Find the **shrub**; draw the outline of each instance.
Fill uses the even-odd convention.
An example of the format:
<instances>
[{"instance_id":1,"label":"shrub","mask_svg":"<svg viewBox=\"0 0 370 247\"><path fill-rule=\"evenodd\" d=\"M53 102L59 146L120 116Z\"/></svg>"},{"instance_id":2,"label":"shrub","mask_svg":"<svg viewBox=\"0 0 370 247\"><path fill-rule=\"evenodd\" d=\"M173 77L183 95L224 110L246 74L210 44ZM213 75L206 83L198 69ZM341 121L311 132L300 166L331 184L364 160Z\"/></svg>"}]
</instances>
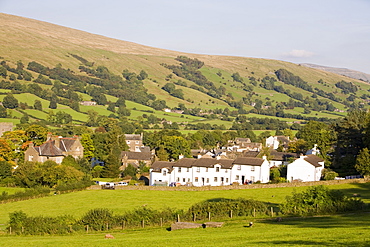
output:
<instances>
[{"instance_id":1,"label":"shrub","mask_svg":"<svg viewBox=\"0 0 370 247\"><path fill-rule=\"evenodd\" d=\"M111 211L105 208L99 208L90 210L82 217L81 222L85 225L89 225L90 228L94 230L103 230L105 229L107 224L109 225L113 225L115 221L114 220L113 215Z\"/></svg>"},{"instance_id":2,"label":"shrub","mask_svg":"<svg viewBox=\"0 0 370 247\"><path fill-rule=\"evenodd\" d=\"M306 215L324 214L351 211L360 210L363 208L364 204L361 199L351 198L346 197L341 191L335 190L331 190L324 186L320 185L321 186L313 186L309 187L306 191L299 193L293 192L291 197L287 195L286 202L282 205L281 210L283 214Z\"/></svg>"}]
</instances>

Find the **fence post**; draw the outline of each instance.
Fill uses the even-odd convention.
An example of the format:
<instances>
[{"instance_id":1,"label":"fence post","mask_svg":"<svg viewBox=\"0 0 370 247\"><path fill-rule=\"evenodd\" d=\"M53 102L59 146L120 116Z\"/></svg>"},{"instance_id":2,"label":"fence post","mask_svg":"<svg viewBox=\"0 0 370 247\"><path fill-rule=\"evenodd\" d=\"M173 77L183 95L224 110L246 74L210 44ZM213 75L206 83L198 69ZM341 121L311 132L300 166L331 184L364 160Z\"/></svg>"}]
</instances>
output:
<instances>
[{"instance_id":1,"label":"fence post","mask_svg":"<svg viewBox=\"0 0 370 247\"><path fill-rule=\"evenodd\" d=\"M233 218L233 210L231 210L230 213L230 218Z\"/></svg>"},{"instance_id":2,"label":"fence post","mask_svg":"<svg viewBox=\"0 0 370 247\"><path fill-rule=\"evenodd\" d=\"M9 233L11 236L12 232L12 229L10 225L9 229Z\"/></svg>"},{"instance_id":3,"label":"fence post","mask_svg":"<svg viewBox=\"0 0 370 247\"><path fill-rule=\"evenodd\" d=\"M108 223L106 223L106 230L108 230Z\"/></svg>"},{"instance_id":4,"label":"fence post","mask_svg":"<svg viewBox=\"0 0 370 247\"><path fill-rule=\"evenodd\" d=\"M196 215L197 214L193 213L193 220L195 223L196 219Z\"/></svg>"},{"instance_id":5,"label":"fence post","mask_svg":"<svg viewBox=\"0 0 370 247\"><path fill-rule=\"evenodd\" d=\"M211 218L211 214L212 213L208 212L208 219L210 222Z\"/></svg>"},{"instance_id":6,"label":"fence post","mask_svg":"<svg viewBox=\"0 0 370 247\"><path fill-rule=\"evenodd\" d=\"M253 217L256 217L256 209L254 207L253 212Z\"/></svg>"},{"instance_id":7,"label":"fence post","mask_svg":"<svg viewBox=\"0 0 370 247\"><path fill-rule=\"evenodd\" d=\"M160 225L162 228L163 222L163 218L160 218Z\"/></svg>"},{"instance_id":8,"label":"fence post","mask_svg":"<svg viewBox=\"0 0 370 247\"><path fill-rule=\"evenodd\" d=\"M22 235L24 232L24 227L22 225Z\"/></svg>"},{"instance_id":9,"label":"fence post","mask_svg":"<svg viewBox=\"0 0 370 247\"><path fill-rule=\"evenodd\" d=\"M273 207L271 207L271 215L273 218L274 214Z\"/></svg>"},{"instance_id":10,"label":"fence post","mask_svg":"<svg viewBox=\"0 0 370 247\"><path fill-rule=\"evenodd\" d=\"M125 221L122 221L122 229L124 229L125 225Z\"/></svg>"},{"instance_id":11,"label":"fence post","mask_svg":"<svg viewBox=\"0 0 370 247\"><path fill-rule=\"evenodd\" d=\"M143 218L142 223L142 228L146 227L145 226L145 220Z\"/></svg>"},{"instance_id":12,"label":"fence post","mask_svg":"<svg viewBox=\"0 0 370 247\"><path fill-rule=\"evenodd\" d=\"M89 230L89 225L86 225L86 231L88 234Z\"/></svg>"},{"instance_id":13,"label":"fence post","mask_svg":"<svg viewBox=\"0 0 370 247\"><path fill-rule=\"evenodd\" d=\"M180 222L180 217L178 213L177 216L177 222Z\"/></svg>"}]
</instances>

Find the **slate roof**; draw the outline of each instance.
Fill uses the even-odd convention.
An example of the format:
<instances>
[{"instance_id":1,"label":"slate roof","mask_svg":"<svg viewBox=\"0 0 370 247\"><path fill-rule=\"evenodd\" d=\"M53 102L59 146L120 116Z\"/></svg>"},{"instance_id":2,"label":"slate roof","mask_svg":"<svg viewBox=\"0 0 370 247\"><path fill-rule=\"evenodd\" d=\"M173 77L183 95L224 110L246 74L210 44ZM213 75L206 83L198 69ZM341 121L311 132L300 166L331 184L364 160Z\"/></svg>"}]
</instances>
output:
<instances>
[{"instance_id":1,"label":"slate roof","mask_svg":"<svg viewBox=\"0 0 370 247\"><path fill-rule=\"evenodd\" d=\"M152 153L150 152L138 152L122 151L121 154L121 158L124 158L126 155L128 160L151 160L152 156Z\"/></svg>"},{"instance_id":2,"label":"slate roof","mask_svg":"<svg viewBox=\"0 0 370 247\"><path fill-rule=\"evenodd\" d=\"M316 167L321 167L321 163L320 165L319 162L323 162L324 160L321 158L315 155L311 154L312 155L308 155L303 159L306 161Z\"/></svg>"},{"instance_id":3,"label":"slate roof","mask_svg":"<svg viewBox=\"0 0 370 247\"><path fill-rule=\"evenodd\" d=\"M234 160L233 164L248 165L257 166L261 166L263 164L264 160L265 159L260 158L248 157L239 157Z\"/></svg>"},{"instance_id":4,"label":"slate roof","mask_svg":"<svg viewBox=\"0 0 370 247\"><path fill-rule=\"evenodd\" d=\"M244 152L243 153L243 157L257 157L257 155L261 152L257 151L246 151Z\"/></svg>"},{"instance_id":5,"label":"slate roof","mask_svg":"<svg viewBox=\"0 0 370 247\"><path fill-rule=\"evenodd\" d=\"M55 142L54 140L50 140L39 146L34 147L36 151L37 151L40 156L48 156L52 157L59 156L64 156L62 150L55 146Z\"/></svg>"},{"instance_id":6,"label":"slate roof","mask_svg":"<svg viewBox=\"0 0 370 247\"><path fill-rule=\"evenodd\" d=\"M270 160L281 161L287 161L287 159L291 157L295 158L299 158L299 155L295 153L278 152L273 150L272 152L271 150L271 155L274 157Z\"/></svg>"},{"instance_id":7,"label":"slate roof","mask_svg":"<svg viewBox=\"0 0 370 247\"><path fill-rule=\"evenodd\" d=\"M232 168L233 162L233 160L229 159L222 159L206 158L202 158L200 159L196 159L193 165L193 166L198 167L209 167L209 168L213 167L217 164L221 164L221 168L228 169Z\"/></svg>"},{"instance_id":8,"label":"slate roof","mask_svg":"<svg viewBox=\"0 0 370 247\"><path fill-rule=\"evenodd\" d=\"M155 161L151 166L151 167L153 170L153 172L161 172L161 169L165 168L169 169L170 173L173 169L173 166L174 162L164 161Z\"/></svg>"},{"instance_id":9,"label":"slate roof","mask_svg":"<svg viewBox=\"0 0 370 247\"><path fill-rule=\"evenodd\" d=\"M142 138L140 134L125 134L125 139L128 140L142 140Z\"/></svg>"}]
</instances>

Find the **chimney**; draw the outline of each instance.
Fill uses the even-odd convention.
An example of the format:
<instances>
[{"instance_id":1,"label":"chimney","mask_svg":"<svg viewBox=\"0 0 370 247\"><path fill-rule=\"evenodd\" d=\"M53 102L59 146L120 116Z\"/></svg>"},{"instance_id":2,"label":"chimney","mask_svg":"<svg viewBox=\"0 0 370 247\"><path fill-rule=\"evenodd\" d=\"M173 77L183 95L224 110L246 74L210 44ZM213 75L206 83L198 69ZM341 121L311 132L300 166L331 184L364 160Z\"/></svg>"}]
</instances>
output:
<instances>
[{"instance_id":1,"label":"chimney","mask_svg":"<svg viewBox=\"0 0 370 247\"><path fill-rule=\"evenodd\" d=\"M29 145L29 147L34 147L34 143L32 142L30 142Z\"/></svg>"},{"instance_id":2,"label":"chimney","mask_svg":"<svg viewBox=\"0 0 370 247\"><path fill-rule=\"evenodd\" d=\"M184 158L184 155L182 154L179 155L179 160Z\"/></svg>"},{"instance_id":3,"label":"chimney","mask_svg":"<svg viewBox=\"0 0 370 247\"><path fill-rule=\"evenodd\" d=\"M220 160L221 158L220 154L219 156L218 154L216 157L216 160Z\"/></svg>"}]
</instances>

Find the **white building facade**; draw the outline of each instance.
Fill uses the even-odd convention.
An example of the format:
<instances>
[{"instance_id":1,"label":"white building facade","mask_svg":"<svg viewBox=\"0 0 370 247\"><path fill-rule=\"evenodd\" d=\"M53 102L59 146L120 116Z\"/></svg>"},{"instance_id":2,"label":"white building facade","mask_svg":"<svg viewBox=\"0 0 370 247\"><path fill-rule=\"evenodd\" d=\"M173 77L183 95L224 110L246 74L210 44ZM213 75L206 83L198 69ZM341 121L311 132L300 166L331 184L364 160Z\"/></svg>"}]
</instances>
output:
<instances>
[{"instance_id":1,"label":"white building facade","mask_svg":"<svg viewBox=\"0 0 370 247\"><path fill-rule=\"evenodd\" d=\"M308 155L302 156L291 163L287 165L287 180L290 182L295 181L293 180L305 182L318 181L321 179L322 170L324 169L324 160L317 156L312 154Z\"/></svg>"},{"instance_id":2,"label":"white building facade","mask_svg":"<svg viewBox=\"0 0 370 247\"><path fill-rule=\"evenodd\" d=\"M150 172L150 185L155 185L160 183L195 186L216 186L229 185L234 183L243 184L250 182L255 182L259 181L266 184L269 180L269 165L267 160L258 158L244 157L246 158L239 158L234 160L230 159L204 158L196 159L185 158L181 159L176 162L171 162L157 161L153 163Z\"/></svg>"}]
</instances>

